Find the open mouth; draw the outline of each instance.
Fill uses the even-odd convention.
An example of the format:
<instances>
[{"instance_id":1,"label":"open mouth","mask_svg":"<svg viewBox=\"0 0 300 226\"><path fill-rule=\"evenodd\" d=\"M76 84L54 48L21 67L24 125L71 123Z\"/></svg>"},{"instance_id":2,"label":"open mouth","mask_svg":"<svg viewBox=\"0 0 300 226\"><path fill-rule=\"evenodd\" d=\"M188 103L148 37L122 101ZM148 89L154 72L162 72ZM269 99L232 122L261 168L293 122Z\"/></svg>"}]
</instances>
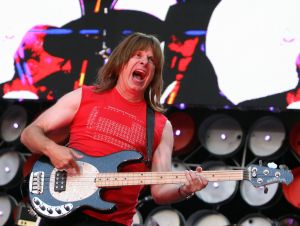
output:
<instances>
[{"instance_id":1,"label":"open mouth","mask_svg":"<svg viewBox=\"0 0 300 226\"><path fill-rule=\"evenodd\" d=\"M140 69L136 70L133 72L133 77L138 80L141 81L146 77L146 72L142 70L138 70Z\"/></svg>"}]
</instances>

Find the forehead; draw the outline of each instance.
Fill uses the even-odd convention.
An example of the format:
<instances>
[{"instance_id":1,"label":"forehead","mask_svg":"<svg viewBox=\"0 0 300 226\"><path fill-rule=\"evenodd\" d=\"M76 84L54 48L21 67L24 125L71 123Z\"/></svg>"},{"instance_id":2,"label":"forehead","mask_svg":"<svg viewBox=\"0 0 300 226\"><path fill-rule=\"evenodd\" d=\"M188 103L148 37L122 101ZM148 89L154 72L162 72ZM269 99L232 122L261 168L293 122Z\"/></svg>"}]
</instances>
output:
<instances>
[{"instance_id":1,"label":"forehead","mask_svg":"<svg viewBox=\"0 0 300 226\"><path fill-rule=\"evenodd\" d=\"M149 48L142 49L138 49L133 53L144 53L149 55L153 55L153 51L152 48L148 47Z\"/></svg>"}]
</instances>

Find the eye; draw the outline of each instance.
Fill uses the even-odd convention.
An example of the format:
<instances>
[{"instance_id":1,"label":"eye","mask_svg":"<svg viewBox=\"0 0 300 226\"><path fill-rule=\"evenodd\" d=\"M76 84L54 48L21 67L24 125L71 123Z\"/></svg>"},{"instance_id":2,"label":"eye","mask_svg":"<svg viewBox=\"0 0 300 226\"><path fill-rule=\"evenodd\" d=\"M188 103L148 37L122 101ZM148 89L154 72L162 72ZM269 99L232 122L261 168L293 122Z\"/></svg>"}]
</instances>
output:
<instances>
[{"instance_id":1,"label":"eye","mask_svg":"<svg viewBox=\"0 0 300 226\"><path fill-rule=\"evenodd\" d=\"M142 53L140 52L138 52L134 55L138 58L141 58L142 57Z\"/></svg>"},{"instance_id":2,"label":"eye","mask_svg":"<svg viewBox=\"0 0 300 226\"><path fill-rule=\"evenodd\" d=\"M155 64L155 61L153 57L148 57L148 62L153 63L151 64Z\"/></svg>"}]
</instances>

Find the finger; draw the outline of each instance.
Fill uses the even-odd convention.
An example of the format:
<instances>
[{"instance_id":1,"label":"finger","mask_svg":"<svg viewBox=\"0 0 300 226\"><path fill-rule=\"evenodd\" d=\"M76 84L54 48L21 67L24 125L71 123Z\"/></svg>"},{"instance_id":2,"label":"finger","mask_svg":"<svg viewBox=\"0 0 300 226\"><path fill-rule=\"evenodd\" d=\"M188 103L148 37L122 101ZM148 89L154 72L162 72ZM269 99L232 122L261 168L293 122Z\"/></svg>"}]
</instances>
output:
<instances>
[{"instance_id":1,"label":"finger","mask_svg":"<svg viewBox=\"0 0 300 226\"><path fill-rule=\"evenodd\" d=\"M195 181L198 181L198 177L199 177L197 173L198 172L192 171L189 172L191 179L191 180L194 184Z\"/></svg>"},{"instance_id":2,"label":"finger","mask_svg":"<svg viewBox=\"0 0 300 226\"><path fill-rule=\"evenodd\" d=\"M202 167L198 166L196 169L197 172L199 173L203 171Z\"/></svg>"},{"instance_id":3,"label":"finger","mask_svg":"<svg viewBox=\"0 0 300 226\"><path fill-rule=\"evenodd\" d=\"M188 171L188 169L186 172L187 186L190 186L192 184L193 178L191 174L192 171Z\"/></svg>"},{"instance_id":4,"label":"finger","mask_svg":"<svg viewBox=\"0 0 300 226\"><path fill-rule=\"evenodd\" d=\"M189 184L190 185L186 186L186 192L189 193L195 192L200 185L201 182L200 182L198 177L195 171L190 170L187 175L187 179L189 182Z\"/></svg>"},{"instance_id":5,"label":"finger","mask_svg":"<svg viewBox=\"0 0 300 226\"><path fill-rule=\"evenodd\" d=\"M72 161L71 162L71 167L75 170L77 174L80 174L80 168L76 161L74 160Z\"/></svg>"},{"instance_id":6,"label":"finger","mask_svg":"<svg viewBox=\"0 0 300 226\"><path fill-rule=\"evenodd\" d=\"M77 175L76 174L76 172L74 168L70 168L66 170L68 174L68 175L73 176Z\"/></svg>"},{"instance_id":7,"label":"finger","mask_svg":"<svg viewBox=\"0 0 300 226\"><path fill-rule=\"evenodd\" d=\"M199 166L196 168L197 174L198 172L197 177L200 179L201 183L207 184L208 181L207 180L202 174L198 174L202 172L203 172L203 168Z\"/></svg>"},{"instance_id":8,"label":"finger","mask_svg":"<svg viewBox=\"0 0 300 226\"><path fill-rule=\"evenodd\" d=\"M71 149L70 151L73 157L77 159L79 159L83 157L83 155L81 155L75 151Z\"/></svg>"},{"instance_id":9,"label":"finger","mask_svg":"<svg viewBox=\"0 0 300 226\"><path fill-rule=\"evenodd\" d=\"M198 180L200 184L201 189L202 188L206 187L207 183L208 185L208 180L204 177L203 176L199 176L198 179Z\"/></svg>"},{"instance_id":10,"label":"finger","mask_svg":"<svg viewBox=\"0 0 300 226\"><path fill-rule=\"evenodd\" d=\"M201 190L204 186L205 188L206 181L205 183L205 178L200 175L198 171L200 171L203 169L200 167L195 170L197 171L191 171L189 172L191 181L190 182L190 187L189 187L191 191L192 192L196 192L194 191Z\"/></svg>"}]
</instances>

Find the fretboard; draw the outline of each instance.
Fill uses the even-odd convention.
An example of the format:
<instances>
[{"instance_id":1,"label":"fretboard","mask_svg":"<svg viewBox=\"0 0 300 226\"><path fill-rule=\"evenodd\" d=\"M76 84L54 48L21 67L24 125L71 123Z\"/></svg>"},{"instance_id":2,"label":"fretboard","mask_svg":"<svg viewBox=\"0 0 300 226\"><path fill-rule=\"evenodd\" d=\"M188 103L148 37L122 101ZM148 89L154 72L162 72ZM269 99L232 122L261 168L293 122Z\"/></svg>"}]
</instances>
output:
<instances>
[{"instance_id":1,"label":"fretboard","mask_svg":"<svg viewBox=\"0 0 300 226\"><path fill-rule=\"evenodd\" d=\"M168 184L183 183L187 180L184 172L179 172L173 171L175 172L139 172L129 173L125 172L109 173L98 173L96 177L96 185L99 187L113 187L133 185L140 185L163 184ZM223 181L237 181L241 180L248 179L248 172L245 170L220 170L216 171L202 171L200 174L205 177L208 181L212 182Z\"/></svg>"}]
</instances>

